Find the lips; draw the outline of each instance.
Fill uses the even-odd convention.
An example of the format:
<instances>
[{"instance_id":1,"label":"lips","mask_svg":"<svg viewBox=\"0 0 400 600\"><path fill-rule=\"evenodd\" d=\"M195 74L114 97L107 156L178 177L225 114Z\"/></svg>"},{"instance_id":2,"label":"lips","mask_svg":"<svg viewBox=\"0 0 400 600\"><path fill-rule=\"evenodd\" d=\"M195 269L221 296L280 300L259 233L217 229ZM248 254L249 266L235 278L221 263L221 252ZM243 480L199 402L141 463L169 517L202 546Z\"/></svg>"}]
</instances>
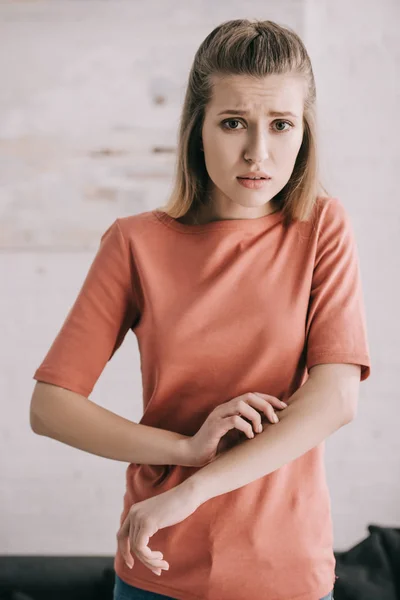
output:
<instances>
[{"instance_id":1,"label":"lips","mask_svg":"<svg viewBox=\"0 0 400 600\"><path fill-rule=\"evenodd\" d=\"M250 190L258 190L263 188L272 179L270 178L254 179L246 177L247 178L239 178L238 176L237 180L240 185Z\"/></svg>"},{"instance_id":2,"label":"lips","mask_svg":"<svg viewBox=\"0 0 400 600\"><path fill-rule=\"evenodd\" d=\"M247 175L238 176L239 179L251 179L256 178L267 179L267 180L271 179L271 176L266 171L258 170L254 170L252 171L248 171Z\"/></svg>"}]
</instances>

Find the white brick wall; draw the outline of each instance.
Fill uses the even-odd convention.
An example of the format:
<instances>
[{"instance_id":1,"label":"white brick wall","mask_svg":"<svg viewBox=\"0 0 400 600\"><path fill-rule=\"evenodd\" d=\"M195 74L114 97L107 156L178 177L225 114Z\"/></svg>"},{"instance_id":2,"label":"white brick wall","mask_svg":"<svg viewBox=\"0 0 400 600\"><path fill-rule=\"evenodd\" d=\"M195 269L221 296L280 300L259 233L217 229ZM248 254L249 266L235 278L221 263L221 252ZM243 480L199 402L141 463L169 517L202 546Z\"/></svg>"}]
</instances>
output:
<instances>
[{"instance_id":1,"label":"white brick wall","mask_svg":"<svg viewBox=\"0 0 400 600\"><path fill-rule=\"evenodd\" d=\"M397 37L398 12L396 0L337 2L322 0L270 2L261 1L239 2L162 2L22 2L0 3L0 277L2 282L0 368L0 553L113 554L124 488L125 463L105 460L32 433L29 426L29 404L34 382L31 378L61 325L81 285L99 241L99 236L117 216L132 214L163 205L168 193L173 163L177 123L187 75L198 44L220 21L240 17L269 18L295 28L305 41L312 58L317 83L324 178L329 191L343 200L352 218L359 248L372 359L372 377L361 385L358 419L327 440L326 462L331 493L336 549L344 549L365 537L368 523L398 526L400 518L399 451L398 418L400 409L395 370L400 366L398 347L399 265L400 210L395 191L398 160L399 43ZM136 338L130 334L102 375L91 398L98 403L136 422L142 415L140 367ZM166 151L154 154L154 147L162 147Z\"/></svg>"}]
</instances>

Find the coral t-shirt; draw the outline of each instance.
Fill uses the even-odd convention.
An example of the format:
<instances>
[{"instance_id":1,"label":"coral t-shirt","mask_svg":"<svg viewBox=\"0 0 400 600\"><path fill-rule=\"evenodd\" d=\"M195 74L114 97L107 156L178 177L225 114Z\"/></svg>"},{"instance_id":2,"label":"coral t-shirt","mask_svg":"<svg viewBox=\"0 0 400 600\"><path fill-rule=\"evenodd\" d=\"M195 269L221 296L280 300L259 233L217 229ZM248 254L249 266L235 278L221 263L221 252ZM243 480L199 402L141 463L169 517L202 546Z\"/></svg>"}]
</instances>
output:
<instances>
[{"instance_id":1,"label":"coral t-shirt","mask_svg":"<svg viewBox=\"0 0 400 600\"><path fill-rule=\"evenodd\" d=\"M88 397L106 365L131 329L138 338L143 389L143 415L139 423L194 436L214 407L250 390L269 394L286 401L308 378L308 369L319 363L352 363L361 365L361 381L370 375L370 361L357 248L349 216L338 198L319 197L309 222L294 221L286 230L281 210L255 219L222 220L200 225L185 225L158 209L116 219L101 237L101 243L77 298L43 362L35 372L34 379L58 385ZM131 571L117 550L114 565L117 574L130 585L181 600L319 600L334 587L335 573L330 498L325 475L323 442L290 463L242 487L206 501L194 513L180 523L160 530L149 539L150 549L161 551L171 568L157 577L137 558ZM173 465L128 464L126 475L126 489L120 521L121 525L132 504L171 489L195 473L199 468Z\"/></svg>"}]
</instances>

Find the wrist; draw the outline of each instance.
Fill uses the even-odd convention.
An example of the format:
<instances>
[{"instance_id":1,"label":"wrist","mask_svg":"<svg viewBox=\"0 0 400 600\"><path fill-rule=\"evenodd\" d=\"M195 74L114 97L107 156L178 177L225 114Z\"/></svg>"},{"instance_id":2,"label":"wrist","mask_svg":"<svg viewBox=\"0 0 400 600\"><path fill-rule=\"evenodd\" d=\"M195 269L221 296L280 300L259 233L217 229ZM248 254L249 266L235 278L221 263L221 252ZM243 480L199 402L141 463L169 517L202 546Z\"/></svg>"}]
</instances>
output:
<instances>
[{"instance_id":1,"label":"wrist","mask_svg":"<svg viewBox=\"0 0 400 600\"><path fill-rule=\"evenodd\" d=\"M189 495L190 499L194 502L196 506L199 506L207 501L210 497L207 491L207 486L204 478L199 476L195 472L195 474L189 477L178 486L182 488L182 491Z\"/></svg>"},{"instance_id":2,"label":"wrist","mask_svg":"<svg viewBox=\"0 0 400 600\"><path fill-rule=\"evenodd\" d=\"M195 466L192 464L190 440L193 438L190 436L181 435L179 439L177 440L176 445L177 452L175 465L190 467Z\"/></svg>"}]
</instances>

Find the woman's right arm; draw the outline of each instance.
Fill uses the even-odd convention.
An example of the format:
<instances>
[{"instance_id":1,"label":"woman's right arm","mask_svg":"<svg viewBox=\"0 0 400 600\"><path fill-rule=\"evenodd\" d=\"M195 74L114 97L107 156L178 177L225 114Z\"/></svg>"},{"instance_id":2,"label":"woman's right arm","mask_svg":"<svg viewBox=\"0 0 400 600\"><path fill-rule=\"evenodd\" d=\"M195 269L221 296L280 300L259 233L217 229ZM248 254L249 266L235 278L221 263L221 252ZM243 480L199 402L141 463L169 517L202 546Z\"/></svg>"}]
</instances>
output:
<instances>
[{"instance_id":1,"label":"woman's right arm","mask_svg":"<svg viewBox=\"0 0 400 600\"><path fill-rule=\"evenodd\" d=\"M188 466L185 461L186 444L181 442L188 439L188 436L169 431L132 422L98 405L82 395L58 386L43 382L37 381L32 396L30 407L30 426L36 434L49 437L71 446L96 455L111 459L130 463L160 465L179 465Z\"/></svg>"}]
</instances>

